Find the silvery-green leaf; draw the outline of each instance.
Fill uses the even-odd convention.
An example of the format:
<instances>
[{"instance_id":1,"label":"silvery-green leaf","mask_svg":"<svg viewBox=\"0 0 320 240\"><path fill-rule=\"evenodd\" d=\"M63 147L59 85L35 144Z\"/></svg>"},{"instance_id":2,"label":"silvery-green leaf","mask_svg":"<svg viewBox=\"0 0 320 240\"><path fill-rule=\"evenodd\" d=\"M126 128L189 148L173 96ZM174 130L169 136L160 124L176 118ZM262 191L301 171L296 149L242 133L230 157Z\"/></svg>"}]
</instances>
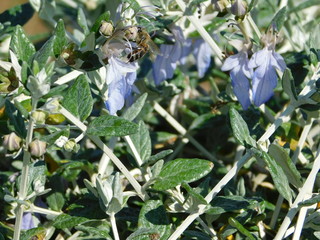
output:
<instances>
[{"instance_id":1,"label":"silvery-green leaf","mask_svg":"<svg viewBox=\"0 0 320 240\"><path fill-rule=\"evenodd\" d=\"M248 144L255 147L256 146L256 142L255 141L250 135L250 133L248 127L246 123L243 119L241 115L232 107L230 110L229 115L230 113L230 119L231 125L233 132L234 136L239 143L244 146L247 144Z\"/></svg>"},{"instance_id":2,"label":"silvery-green leaf","mask_svg":"<svg viewBox=\"0 0 320 240\"><path fill-rule=\"evenodd\" d=\"M52 223L55 228L60 229L71 228L80 224L88 220L87 218L81 217L71 216L66 214L62 214L58 216L53 220L53 223Z\"/></svg>"},{"instance_id":3,"label":"silvery-green leaf","mask_svg":"<svg viewBox=\"0 0 320 240\"><path fill-rule=\"evenodd\" d=\"M55 211L61 211L65 203L65 199L62 193L60 192L52 192L46 199L48 204L50 208L51 209Z\"/></svg>"},{"instance_id":4,"label":"silvery-green leaf","mask_svg":"<svg viewBox=\"0 0 320 240\"><path fill-rule=\"evenodd\" d=\"M80 75L75 81L73 85L69 88L65 94L63 99L62 104L65 108L82 121L84 121L91 113L93 106L93 99L91 93L89 84L87 79L84 75Z\"/></svg>"},{"instance_id":5,"label":"silvery-green leaf","mask_svg":"<svg viewBox=\"0 0 320 240\"><path fill-rule=\"evenodd\" d=\"M93 194L94 194L94 196L98 198L99 196L97 191L95 187L91 182L86 179L84 179L84 183L88 190Z\"/></svg>"},{"instance_id":6,"label":"silvery-green leaf","mask_svg":"<svg viewBox=\"0 0 320 240\"><path fill-rule=\"evenodd\" d=\"M32 56L34 55L36 51L34 46L31 42L27 37L24 32L21 26L17 25L19 26L16 26L15 31L13 35L10 43L10 47L20 60L23 61L28 62L30 65Z\"/></svg>"},{"instance_id":7,"label":"silvery-green leaf","mask_svg":"<svg viewBox=\"0 0 320 240\"><path fill-rule=\"evenodd\" d=\"M299 172L286 151L280 146L275 144L271 144L269 148L269 153L272 158L276 161L278 165L280 165L288 179L288 181L298 189L303 186L302 178Z\"/></svg>"},{"instance_id":8,"label":"silvery-green leaf","mask_svg":"<svg viewBox=\"0 0 320 240\"><path fill-rule=\"evenodd\" d=\"M108 115L102 115L102 116L95 118L89 125L87 130L87 134L91 135L102 136L123 136L130 135L136 132L137 132L138 128L137 124L131 122L119 117Z\"/></svg>"},{"instance_id":9,"label":"silvery-green leaf","mask_svg":"<svg viewBox=\"0 0 320 240\"><path fill-rule=\"evenodd\" d=\"M55 36L53 47L53 51L55 56L59 56L64 48L68 43L67 36L66 37L66 32L64 24L64 21L61 19L60 19L57 24L55 30L54 36Z\"/></svg>"},{"instance_id":10,"label":"silvery-green leaf","mask_svg":"<svg viewBox=\"0 0 320 240\"><path fill-rule=\"evenodd\" d=\"M281 166L275 159L265 152L260 150L255 149L254 152L256 156L257 157L263 159L266 164L267 165L275 186L281 195L291 204L292 198L292 191L289 185L289 182L287 177Z\"/></svg>"},{"instance_id":11,"label":"silvery-green leaf","mask_svg":"<svg viewBox=\"0 0 320 240\"><path fill-rule=\"evenodd\" d=\"M144 228L157 230L158 234L159 234L158 239L166 239L170 236L171 230L171 226L169 223L163 203L159 200L148 200L143 206L140 212L138 224L139 228Z\"/></svg>"},{"instance_id":12,"label":"silvery-green leaf","mask_svg":"<svg viewBox=\"0 0 320 240\"><path fill-rule=\"evenodd\" d=\"M195 181L205 176L211 171L213 167L213 163L209 161L200 159L186 159L180 158L182 159L176 159L169 162L165 164L157 178L153 187L154 189L159 190L166 190L175 187L183 182L187 182L187 183Z\"/></svg>"},{"instance_id":13,"label":"silvery-green leaf","mask_svg":"<svg viewBox=\"0 0 320 240\"><path fill-rule=\"evenodd\" d=\"M164 160L160 160L156 162L151 168L152 176L153 178L157 177L160 173L162 169L164 162Z\"/></svg>"},{"instance_id":14,"label":"silvery-green leaf","mask_svg":"<svg viewBox=\"0 0 320 240\"><path fill-rule=\"evenodd\" d=\"M87 35L89 32L89 30L85 14L83 10L81 9L83 8L78 8L77 19L77 21L79 25L83 30L85 35Z\"/></svg>"},{"instance_id":15,"label":"silvery-green leaf","mask_svg":"<svg viewBox=\"0 0 320 240\"><path fill-rule=\"evenodd\" d=\"M133 133L130 137L143 163L147 161L150 158L151 154L151 139L149 133L148 127L145 125L143 121L140 121L138 125L138 132L134 134Z\"/></svg>"},{"instance_id":16,"label":"silvery-green leaf","mask_svg":"<svg viewBox=\"0 0 320 240\"><path fill-rule=\"evenodd\" d=\"M144 93L126 110L122 116L124 118L130 121L133 121L140 112L142 109L144 105L148 95L147 93Z\"/></svg>"},{"instance_id":17,"label":"silvery-green leaf","mask_svg":"<svg viewBox=\"0 0 320 240\"><path fill-rule=\"evenodd\" d=\"M295 89L294 80L292 75L290 69L287 68L284 72L283 74L282 81L282 86L285 92L286 93L288 94L291 100L297 100L297 94Z\"/></svg>"}]
</instances>

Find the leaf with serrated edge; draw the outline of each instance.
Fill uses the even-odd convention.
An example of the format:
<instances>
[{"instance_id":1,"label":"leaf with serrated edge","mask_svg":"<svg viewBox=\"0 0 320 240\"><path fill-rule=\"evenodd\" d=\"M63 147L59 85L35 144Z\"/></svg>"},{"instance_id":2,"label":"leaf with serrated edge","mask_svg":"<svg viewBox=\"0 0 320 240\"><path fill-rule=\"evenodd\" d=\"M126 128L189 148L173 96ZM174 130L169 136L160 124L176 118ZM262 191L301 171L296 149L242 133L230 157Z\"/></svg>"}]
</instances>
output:
<instances>
[{"instance_id":1,"label":"leaf with serrated edge","mask_svg":"<svg viewBox=\"0 0 320 240\"><path fill-rule=\"evenodd\" d=\"M34 46L31 42L27 37L24 32L21 26L18 25L16 28L11 40L10 45L10 47L20 60L27 62L30 64L31 62L31 58L35 53L36 51Z\"/></svg>"},{"instance_id":2,"label":"leaf with serrated edge","mask_svg":"<svg viewBox=\"0 0 320 240\"><path fill-rule=\"evenodd\" d=\"M63 106L74 115L82 121L84 121L91 113L93 106L93 100L91 95L90 88L88 81L84 75L80 75L75 81L73 85L69 88L64 96L62 103Z\"/></svg>"},{"instance_id":3,"label":"leaf with serrated edge","mask_svg":"<svg viewBox=\"0 0 320 240\"><path fill-rule=\"evenodd\" d=\"M61 54L64 47L68 44L68 40L67 40L65 28L64 23L62 19L60 19L57 24L56 28L55 29L55 40L53 46L53 51L56 57L57 56Z\"/></svg>"},{"instance_id":4,"label":"leaf with serrated edge","mask_svg":"<svg viewBox=\"0 0 320 240\"><path fill-rule=\"evenodd\" d=\"M34 60L38 62L39 64L39 68L42 69L47 63L48 59L54 55L53 52L53 46L55 41L55 37L53 36L42 46L40 50L38 50L34 56Z\"/></svg>"},{"instance_id":5,"label":"leaf with serrated edge","mask_svg":"<svg viewBox=\"0 0 320 240\"><path fill-rule=\"evenodd\" d=\"M209 173L213 167L213 163L209 161L200 159L184 159L176 159L165 164L154 184L153 188L157 190L166 190L174 187L184 182L190 183L199 179L203 177Z\"/></svg>"}]
</instances>

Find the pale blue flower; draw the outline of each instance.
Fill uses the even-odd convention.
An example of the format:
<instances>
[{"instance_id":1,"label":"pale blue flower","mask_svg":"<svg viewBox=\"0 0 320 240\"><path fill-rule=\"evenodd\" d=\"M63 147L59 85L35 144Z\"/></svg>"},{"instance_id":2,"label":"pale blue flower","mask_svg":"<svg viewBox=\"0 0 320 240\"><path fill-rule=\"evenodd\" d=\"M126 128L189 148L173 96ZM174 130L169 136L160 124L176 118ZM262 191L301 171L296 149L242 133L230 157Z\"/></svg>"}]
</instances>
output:
<instances>
[{"instance_id":1,"label":"pale blue flower","mask_svg":"<svg viewBox=\"0 0 320 240\"><path fill-rule=\"evenodd\" d=\"M253 55L248 64L249 68L254 69L255 67L254 73L252 79L252 87L253 101L256 106L259 106L269 100L274 94L273 90L277 85L277 77L276 68L282 72L286 69L286 65L283 59L279 54L274 51L274 45L270 45L272 46L268 46L254 54Z\"/></svg>"},{"instance_id":2,"label":"pale blue flower","mask_svg":"<svg viewBox=\"0 0 320 240\"><path fill-rule=\"evenodd\" d=\"M249 107L251 103L250 98L250 84L248 78L251 78L252 74L252 69L249 69L248 65L249 61L248 59L248 55L246 51L240 51L239 53L231 56L227 58L221 68L222 71L230 71L230 75L231 81L233 88L235 94L240 103L245 110Z\"/></svg>"},{"instance_id":3,"label":"pale blue flower","mask_svg":"<svg viewBox=\"0 0 320 240\"><path fill-rule=\"evenodd\" d=\"M162 44L160 47L160 53L156 58L155 62L153 64L153 77L156 85L158 85L165 80L168 79L172 78L174 74L174 72L177 66L177 62L180 60L182 53L183 45L185 41L181 28L177 27L171 30L174 36L175 41L176 41L174 45Z\"/></svg>"},{"instance_id":4,"label":"pale blue flower","mask_svg":"<svg viewBox=\"0 0 320 240\"><path fill-rule=\"evenodd\" d=\"M193 54L195 58L196 62L197 69L198 71L198 75L200 78L204 77L204 76L210 65L211 61L211 57L212 51L208 43L201 38L202 39L197 39L194 43L193 50Z\"/></svg>"},{"instance_id":5,"label":"pale blue flower","mask_svg":"<svg viewBox=\"0 0 320 240\"><path fill-rule=\"evenodd\" d=\"M180 44L176 44L172 45L162 44L160 48L160 53L156 58L155 62L153 64L153 77L156 85L158 85L165 80L168 79L172 78L177 65L177 61L179 60L181 53L181 51Z\"/></svg>"},{"instance_id":6,"label":"pale blue flower","mask_svg":"<svg viewBox=\"0 0 320 240\"><path fill-rule=\"evenodd\" d=\"M27 230L35 227L32 214L29 211L28 213L24 213L22 219L22 223L21 227L23 230Z\"/></svg>"},{"instance_id":7,"label":"pale blue flower","mask_svg":"<svg viewBox=\"0 0 320 240\"><path fill-rule=\"evenodd\" d=\"M137 77L136 71L138 68L138 63L126 63L117 58L112 57L108 59L107 73L106 75L108 87L108 99L105 103L106 107L111 115L114 115L119 110L123 108L126 99L131 92L133 85Z\"/></svg>"},{"instance_id":8,"label":"pale blue flower","mask_svg":"<svg viewBox=\"0 0 320 240\"><path fill-rule=\"evenodd\" d=\"M184 65L185 64L187 63L187 59L191 52L192 52L193 44L193 40L189 38L190 39L186 39L183 44L180 58L179 60L180 64Z\"/></svg>"}]
</instances>

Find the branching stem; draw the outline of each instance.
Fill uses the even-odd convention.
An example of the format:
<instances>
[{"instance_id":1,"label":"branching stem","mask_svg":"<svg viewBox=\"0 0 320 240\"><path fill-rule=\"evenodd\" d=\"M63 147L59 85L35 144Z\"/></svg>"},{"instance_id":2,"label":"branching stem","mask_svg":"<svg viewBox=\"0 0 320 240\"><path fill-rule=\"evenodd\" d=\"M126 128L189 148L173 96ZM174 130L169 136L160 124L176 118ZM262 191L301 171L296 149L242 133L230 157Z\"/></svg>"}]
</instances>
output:
<instances>
[{"instance_id":1,"label":"branching stem","mask_svg":"<svg viewBox=\"0 0 320 240\"><path fill-rule=\"evenodd\" d=\"M29 114L29 122L27 132L26 141L24 147L23 164L21 176L20 186L20 190L18 194L18 196L19 200L23 200L27 197L28 179L29 166L31 157L31 155L28 149L30 143L31 143L33 135L33 131L35 122L33 118ZM14 228L14 233L13 240L18 240L20 239L21 227L24 210L24 206L20 204L18 204L16 212L16 220ZM33 99L32 104L32 110L31 112L35 110L37 106L38 101L37 99Z\"/></svg>"}]
</instances>

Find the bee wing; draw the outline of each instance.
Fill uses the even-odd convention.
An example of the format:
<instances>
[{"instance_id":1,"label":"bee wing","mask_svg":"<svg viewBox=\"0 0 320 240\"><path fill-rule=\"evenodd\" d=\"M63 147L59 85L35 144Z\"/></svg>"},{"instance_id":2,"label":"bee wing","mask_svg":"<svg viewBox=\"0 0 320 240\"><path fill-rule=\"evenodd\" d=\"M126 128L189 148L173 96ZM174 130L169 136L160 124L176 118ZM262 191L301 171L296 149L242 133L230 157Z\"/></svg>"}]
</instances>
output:
<instances>
[{"instance_id":1,"label":"bee wing","mask_svg":"<svg viewBox=\"0 0 320 240\"><path fill-rule=\"evenodd\" d=\"M156 44L150 39L148 42L148 44L152 53L156 55L159 55L160 54L160 50Z\"/></svg>"}]
</instances>

